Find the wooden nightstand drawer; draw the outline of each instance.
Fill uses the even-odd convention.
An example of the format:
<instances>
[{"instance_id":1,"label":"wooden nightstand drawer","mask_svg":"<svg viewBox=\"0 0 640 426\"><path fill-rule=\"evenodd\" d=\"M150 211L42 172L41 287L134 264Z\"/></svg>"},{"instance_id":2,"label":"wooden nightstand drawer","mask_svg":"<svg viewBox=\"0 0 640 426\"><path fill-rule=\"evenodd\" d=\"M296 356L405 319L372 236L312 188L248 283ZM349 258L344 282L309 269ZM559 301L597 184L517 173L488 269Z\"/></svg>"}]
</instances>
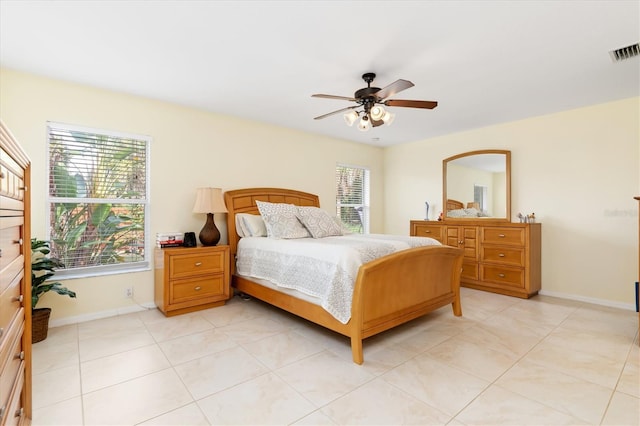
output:
<instances>
[{"instance_id":1,"label":"wooden nightstand drawer","mask_svg":"<svg viewBox=\"0 0 640 426\"><path fill-rule=\"evenodd\" d=\"M512 245L525 246L525 228L489 227L484 227L482 230L482 243L497 244Z\"/></svg>"},{"instance_id":2,"label":"wooden nightstand drawer","mask_svg":"<svg viewBox=\"0 0 640 426\"><path fill-rule=\"evenodd\" d=\"M480 264L480 270L481 280L491 282L512 286L520 288L524 288L524 270L519 268L512 268L486 265Z\"/></svg>"},{"instance_id":3,"label":"wooden nightstand drawer","mask_svg":"<svg viewBox=\"0 0 640 426\"><path fill-rule=\"evenodd\" d=\"M189 279L176 280L171 282L170 287L170 303L179 303L195 299L201 299L219 295L224 293L224 274L212 275Z\"/></svg>"},{"instance_id":4,"label":"wooden nightstand drawer","mask_svg":"<svg viewBox=\"0 0 640 426\"><path fill-rule=\"evenodd\" d=\"M524 248L488 247L484 245L481 252L481 261L498 263L515 266L524 266L525 256Z\"/></svg>"},{"instance_id":5,"label":"wooden nightstand drawer","mask_svg":"<svg viewBox=\"0 0 640 426\"><path fill-rule=\"evenodd\" d=\"M225 259L224 252L219 252L215 253L207 253L183 254L171 256L169 269L171 279L192 276L195 274L202 274L222 272L225 268L224 261Z\"/></svg>"}]
</instances>

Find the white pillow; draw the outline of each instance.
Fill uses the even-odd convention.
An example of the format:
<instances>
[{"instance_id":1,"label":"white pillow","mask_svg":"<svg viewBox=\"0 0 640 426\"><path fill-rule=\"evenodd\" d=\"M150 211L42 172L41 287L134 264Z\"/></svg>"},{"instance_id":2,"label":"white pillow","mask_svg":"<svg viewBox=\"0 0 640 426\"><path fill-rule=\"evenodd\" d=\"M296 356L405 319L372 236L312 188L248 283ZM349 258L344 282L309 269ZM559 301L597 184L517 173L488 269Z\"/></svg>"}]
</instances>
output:
<instances>
[{"instance_id":1,"label":"white pillow","mask_svg":"<svg viewBox=\"0 0 640 426\"><path fill-rule=\"evenodd\" d=\"M241 216L241 222L246 236L253 237L265 237L268 235L265 223L260 215L255 215L246 213L242 213L238 215Z\"/></svg>"},{"instance_id":2,"label":"white pillow","mask_svg":"<svg viewBox=\"0 0 640 426\"><path fill-rule=\"evenodd\" d=\"M331 236L339 236L343 235L343 231L333 218L332 216L322 209L315 207L298 207L298 211L300 220L310 233L313 238L321 238Z\"/></svg>"},{"instance_id":3,"label":"white pillow","mask_svg":"<svg viewBox=\"0 0 640 426\"><path fill-rule=\"evenodd\" d=\"M242 214L236 214L235 219L236 233L237 233L239 237L243 238L249 236L248 230L245 229L245 226L242 220Z\"/></svg>"},{"instance_id":4,"label":"white pillow","mask_svg":"<svg viewBox=\"0 0 640 426\"><path fill-rule=\"evenodd\" d=\"M311 236L307 230L298 218L298 210L296 206L292 204L263 202L261 201L256 201L256 204L265 223L268 237L282 239L306 238Z\"/></svg>"}]
</instances>

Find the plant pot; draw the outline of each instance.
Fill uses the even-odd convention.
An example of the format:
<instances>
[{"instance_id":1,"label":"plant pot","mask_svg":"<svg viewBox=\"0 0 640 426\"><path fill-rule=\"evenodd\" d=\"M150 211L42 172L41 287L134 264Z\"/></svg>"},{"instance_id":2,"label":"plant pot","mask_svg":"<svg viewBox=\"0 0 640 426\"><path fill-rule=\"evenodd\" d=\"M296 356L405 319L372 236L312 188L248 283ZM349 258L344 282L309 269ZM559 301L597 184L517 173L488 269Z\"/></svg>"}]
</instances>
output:
<instances>
[{"instance_id":1,"label":"plant pot","mask_svg":"<svg viewBox=\"0 0 640 426\"><path fill-rule=\"evenodd\" d=\"M46 339L48 333L49 319L51 311L51 308L40 308L32 310L32 343L36 343Z\"/></svg>"}]
</instances>

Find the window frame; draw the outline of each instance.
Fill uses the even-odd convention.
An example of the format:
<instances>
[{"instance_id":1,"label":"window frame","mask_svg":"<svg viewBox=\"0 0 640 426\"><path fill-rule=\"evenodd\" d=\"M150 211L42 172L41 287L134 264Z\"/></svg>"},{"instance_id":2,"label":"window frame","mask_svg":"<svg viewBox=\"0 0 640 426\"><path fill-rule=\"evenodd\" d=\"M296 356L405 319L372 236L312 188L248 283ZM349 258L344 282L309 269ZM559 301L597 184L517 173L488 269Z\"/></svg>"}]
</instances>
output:
<instances>
[{"instance_id":1,"label":"window frame","mask_svg":"<svg viewBox=\"0 0 640 426\"><path fill-rule=\"evenodd\" d=\"M362 216L361 214L362 229L361 234L370 234L370 169L364 166L342 163L337 163L334 172L334 188L336 192L336 212L339 218L341 218L341 207L353 207L355 208L362 207ZM337 168L357 169L363 171L362 194L363 203L357 203L343 204L339 203L337 183L335 178L337 173Z\"/></svg>"},{"instance_id":2,"label":"window frame","mask_svg":"<svg viewBox=\"0 0 640 426\"><path fill-rule=\"evenodd\" d=\"M46 171L45 175L46 201L46 212L47 216L45 232L48 240L51 241L52 227L50 212L53 204L69 201L86 204L104 203L131 204L140 204L144 206L144 255L141 261L96 266L80 267L69 269L64 268L56 269L56 276L61 279L68 279L88 277L94 277L126 273L147 271L151 270L152 242L150 235L150 224L151 216L150 212L151 176L150 162L152 137L147 135L135 134L50 121L46 122ZM50 185L51 179L50 153L51 140L50 133L52 129L92 134L124 139L133 139L145 142L145 191L144 198L135 199L105 198L82 198L52 197Z\"/></svg>"}]
</instances>

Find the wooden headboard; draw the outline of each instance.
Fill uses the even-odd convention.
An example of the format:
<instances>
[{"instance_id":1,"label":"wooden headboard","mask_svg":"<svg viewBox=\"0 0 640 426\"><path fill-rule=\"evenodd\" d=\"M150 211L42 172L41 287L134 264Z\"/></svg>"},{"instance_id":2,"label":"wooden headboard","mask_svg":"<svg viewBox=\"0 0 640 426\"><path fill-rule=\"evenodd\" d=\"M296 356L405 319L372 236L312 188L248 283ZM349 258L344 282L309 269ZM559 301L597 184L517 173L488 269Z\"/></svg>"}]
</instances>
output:
<instances>
[{"instance_id":1,"label":"wooden headboard","mask_svg":"<svg viewBox=\"0 0 640 426\"><path fill-rule=\"evenodd\" d=\"M235 219L236 213L260 214L255 201L262 201L274 203L285 203L303 206L312 206L319 207L319 199L317 195L294 190L277 188L248 188L244 189L232 190L224 192L224 199L228 212L227 219L228 241L230 248L232 260L232 264L235 265L235 255L237 251L237 245L240 238L236 231Z\"/></svg>"},{"instance_id":2,"label":"wooden headboard","mask_svg":"<svg viewBox=\"0 0 640 426\"><path fill-rule=\"evenodd\" d=\"M446 211L461 209L465 208L464 207L464 205L462 202L455 200L451 199L447 199Z\"/></svg>"}]
</instances>

